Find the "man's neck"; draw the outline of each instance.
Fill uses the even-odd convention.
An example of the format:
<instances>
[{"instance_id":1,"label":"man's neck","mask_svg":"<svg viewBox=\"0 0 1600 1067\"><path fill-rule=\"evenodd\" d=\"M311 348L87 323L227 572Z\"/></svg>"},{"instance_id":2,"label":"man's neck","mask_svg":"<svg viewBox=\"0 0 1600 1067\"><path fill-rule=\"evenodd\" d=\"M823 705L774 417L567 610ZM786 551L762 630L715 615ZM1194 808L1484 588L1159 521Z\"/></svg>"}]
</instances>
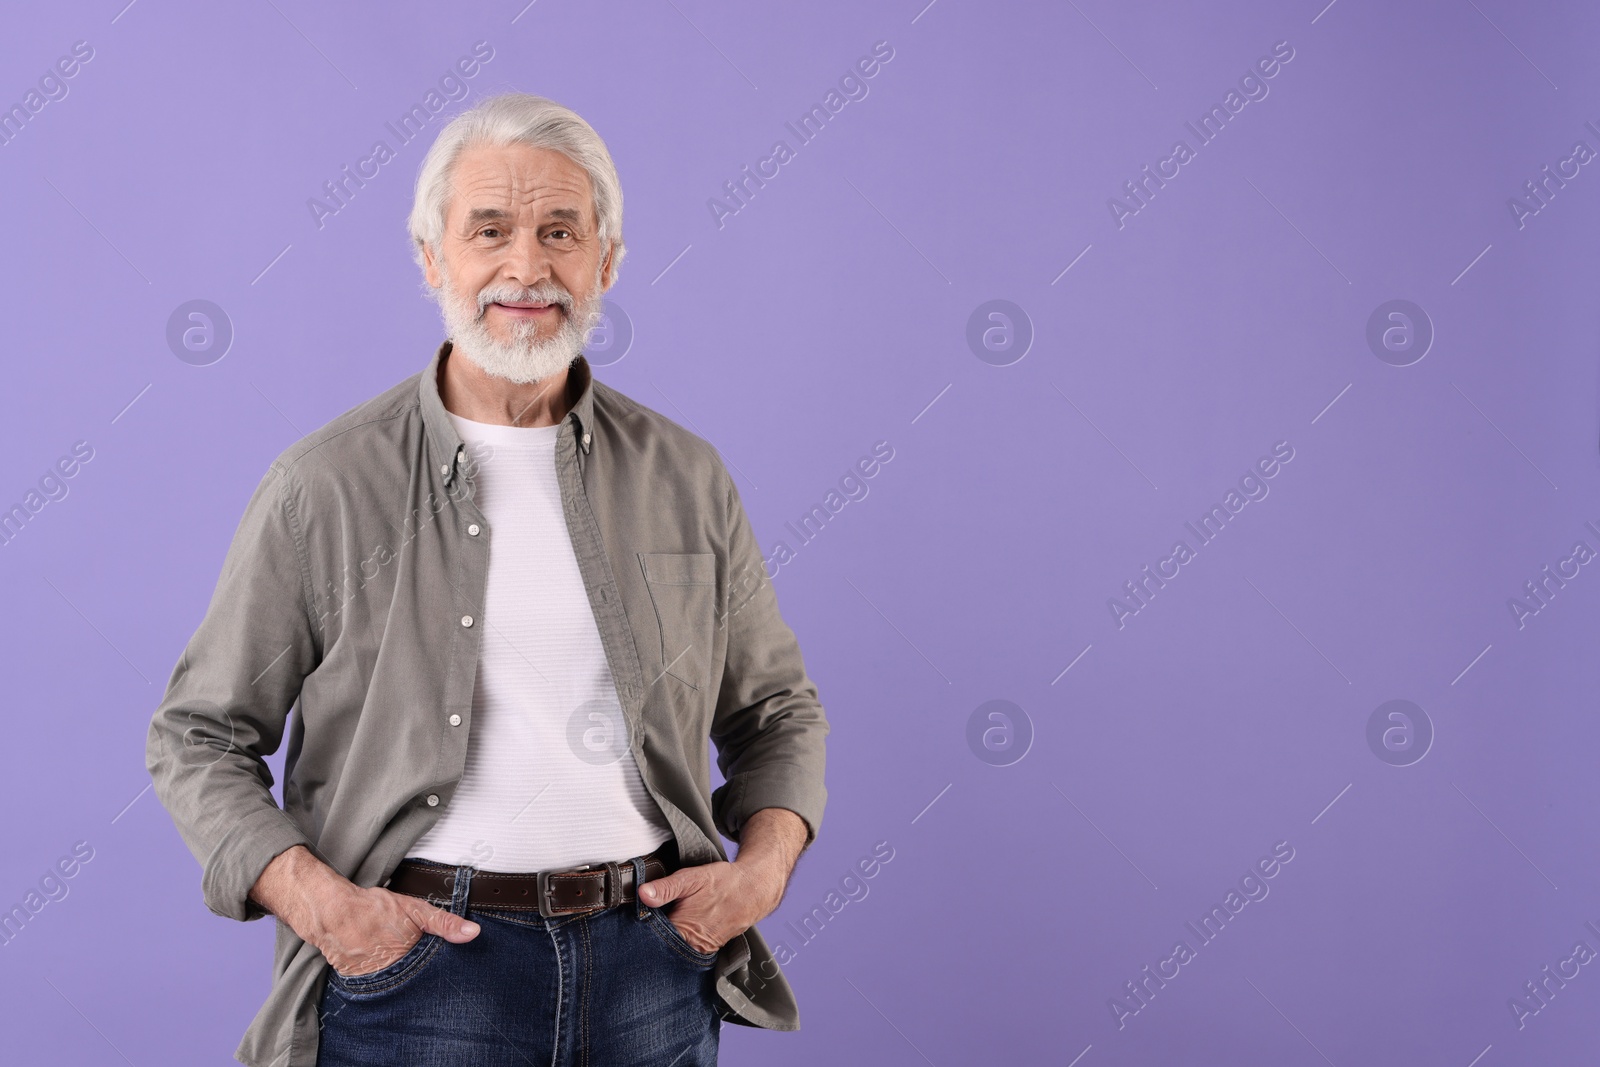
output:
<instances>
[{"instance_id":1,"label":"man's neck","mask_svg":"<svg viewBox=\"0 0 1600 1067\"><path fill-rule=\"evenodd\" d=\"M441 402L449 412L472 421L498 425L533 427L558 425L570 410L569 371L566 367L553 376L533 383L523 384L488 375L469 359L460 357L452 350L443 360L438 383Z\"/></svg>"}]
</instances>

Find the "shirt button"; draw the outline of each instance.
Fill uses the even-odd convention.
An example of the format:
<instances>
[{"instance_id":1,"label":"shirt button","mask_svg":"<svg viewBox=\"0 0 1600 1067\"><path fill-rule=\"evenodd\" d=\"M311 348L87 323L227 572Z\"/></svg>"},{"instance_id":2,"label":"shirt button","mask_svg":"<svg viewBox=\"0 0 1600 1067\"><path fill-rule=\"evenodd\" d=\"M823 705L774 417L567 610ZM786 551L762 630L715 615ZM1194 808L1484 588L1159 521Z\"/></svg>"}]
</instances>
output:
<instances>
[{"instance_id":1,"label":"shirt button","mask_svg":"<svg viewBox=\"0 0 1600 1067\"><path fill-rule=\"evenodd\" d=\"M591 436L589 433L584 433L581 438L581 442L586 449L590 446Z\"/></svg>"},{"instance_id":2,"label":"shirt button","mask_svg":"<svg viewBox=\"0 0 1600 1067\"><path fill-rule=\"evenodd\" d=\"M450 464L441 464L441 474L447 476L450 471Z\"/></svg>"},{"instance_id":3,"label":"shirt button","mask_svg":"<svg viewBox=\"0 0 1600 1067\"><path fill-rule=\"evenodd\" d=\"M450 725L454 727L460 725L462 720L460 714L451 714L448 719Z\"/></svg>"},{"instance_id":4,"label":"shirt button","mask_svg":"<svg viewBox=\"0 0 1600 1067\"><path fill-rule=\"evenodd\" d=\"M461 625L470 628L473 624L473 617L470 615L464 615L461 619Z\"/></svg>"},{"instance_id":5,"label":"shirt button","mask_svg":"<svg viewBox=\"0 0 1600 1067\"><path fill-rule=\"evenodd\" d=\"M428 806L437 806L439 802L439 798L437 794L429 794L426 799Z\"/></svg>"},{"instance_id":6,"label":"shirt button","mask_svg":"<svg viewBox=\"0 0 1600 1067\"><path fill-rule=\"evenodd\" d=\"M473 523L467 527L467 532L472 536L478 536L480 532L480 525Z\"/></svg>"}]
</instances>

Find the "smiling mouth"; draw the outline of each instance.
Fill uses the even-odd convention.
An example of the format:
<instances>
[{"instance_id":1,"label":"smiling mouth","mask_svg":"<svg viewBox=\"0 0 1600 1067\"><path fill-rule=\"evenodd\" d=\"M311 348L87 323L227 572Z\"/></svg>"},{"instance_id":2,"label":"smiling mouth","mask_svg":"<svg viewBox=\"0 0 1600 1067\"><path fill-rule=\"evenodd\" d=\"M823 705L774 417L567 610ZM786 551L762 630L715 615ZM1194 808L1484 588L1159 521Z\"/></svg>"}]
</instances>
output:
<instances>
[{"instance_id":1,"label":"smiling mouth","mask_svg":"<svg viewBox=\"0 0 1600 1067\"><path fill-rule=\"evenodd\" d=\"M561 305L550 303L525 302L509 303L495 302L492 306L499 308L504 312L516 317L540 317L561 309Z\"/></svg>"}]
</instances>

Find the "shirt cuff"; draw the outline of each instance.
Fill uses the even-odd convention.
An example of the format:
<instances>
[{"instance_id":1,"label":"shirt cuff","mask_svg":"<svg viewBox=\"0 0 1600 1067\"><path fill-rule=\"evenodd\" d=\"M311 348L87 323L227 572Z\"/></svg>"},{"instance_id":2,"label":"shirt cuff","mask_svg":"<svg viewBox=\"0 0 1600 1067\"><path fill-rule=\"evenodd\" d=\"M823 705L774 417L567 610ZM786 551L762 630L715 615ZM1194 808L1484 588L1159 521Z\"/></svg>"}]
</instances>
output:
<instances>
[{"instance_id":1,"label":"shirt cuff","mask_svg":"<svg viewBox=\"0 0 1600 1067\"><path fill-rule=\"evenodd\" d=\"M737 774L715 790L712 797L713 817L719 831L731 840L738 841L744 822L756 811L771 807L782 808L795 812L807 826L807 839L803 847L808 848L816 838L826 801L826 787L813 776L805 775L797 768L769 768Z\"/></svg>"},{"instance_id":2,"label":"shirt cuff","mask_svg":"<svg viewBox=\"0 0 1600 1067\"><path fill-rule=\"evenodd\" d=\"M275 805L251 813L229 832L216 847L205 866L202 884L205 905L215 914L240 921L260 919L270 912L248 896L263 871L275 857L296 844L312 845L311 841L282 809Z\"/></svg>"}]
</instances>

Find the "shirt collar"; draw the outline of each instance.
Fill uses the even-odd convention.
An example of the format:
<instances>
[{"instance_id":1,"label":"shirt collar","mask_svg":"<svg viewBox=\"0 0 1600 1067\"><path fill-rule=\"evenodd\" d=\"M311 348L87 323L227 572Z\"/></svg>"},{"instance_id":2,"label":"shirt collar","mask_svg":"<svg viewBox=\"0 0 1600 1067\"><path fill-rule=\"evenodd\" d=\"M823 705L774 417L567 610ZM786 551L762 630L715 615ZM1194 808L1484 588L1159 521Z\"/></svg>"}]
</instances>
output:
<instances>
[{"instance_id":1,"label":"shirt collar","mask_svg":"<svg viewBox=\"0 0 1600 1067\"><path fill-rule=\"evenodd\" d=\"M434 460L446 485L452 480L464 445L439 395L438 374L453 346L450 340L445 340L434 353L426 369L420 377L418 391L424 424L433 447ZM581 353L569 368L568 394L576 387L578 396L562 423L571 423L580 448L587 454L590 450L593 430L593 387L592 368Z\"/></svg>"}]
</instances>

